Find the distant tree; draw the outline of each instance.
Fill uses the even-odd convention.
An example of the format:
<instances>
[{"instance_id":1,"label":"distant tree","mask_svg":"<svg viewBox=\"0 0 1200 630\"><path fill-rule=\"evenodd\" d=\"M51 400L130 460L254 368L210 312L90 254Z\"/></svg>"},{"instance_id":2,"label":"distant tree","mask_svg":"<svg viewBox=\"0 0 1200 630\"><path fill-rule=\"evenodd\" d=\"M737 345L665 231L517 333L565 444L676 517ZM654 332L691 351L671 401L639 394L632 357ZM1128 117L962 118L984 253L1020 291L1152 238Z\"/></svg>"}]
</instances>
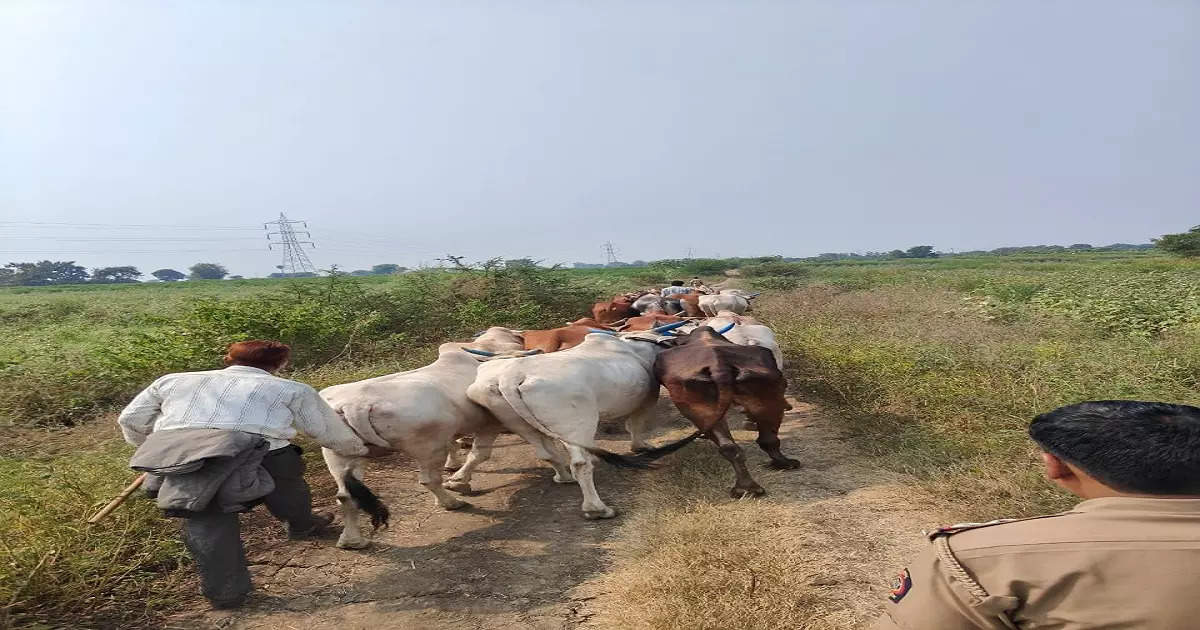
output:
<instances>
[{"instance_id":1,"label":"distant tree","mask_svg":"<svg viewBox=\"0 0 1200 630\"><path fill-rule=\"evenodd\" d=\"M316 277L319 275L314 272L304 272L288 273L278 272L276 273L269 274L268 278L301 278Z\"/></svg>"},{"instance_id":2,"label":"distant tree","mask_svg":"<svg viewBox=\"0 0 1200 630\"><path fill-rule=\"evenodd\" d=\"M91 271L91 282L100 284L121 283L131 283L138 282L138 278L144 275L136 267L130 266L113 266L115 267L96 268Z\"/></svg>"},{"instance_id":3,"label":"distant tree","mask_svg":"<svg viewBox=\"0 0 1200 630\"><path fill-rule=\"evenodd\" d=\"M241 275L231 275L226 279L233 280L238 280L243 279L245 278Z\"/></svg>"},{"instance_id":4,"label":"distant tree","mask_svg":"<svg viewBox=\"0 0 1200 630\"><path fill-rule=\"evenodd\" d=\"M197 263L189 268L190 273L189 277L194 280L209 279L213 279L218 280L224 278L228 273L227 269L222 265L217 263Z\"/></svg>"},{"instance_id":5,"label":"distant tree","mask_svg":"<svg viewBox=\"0 0 1200 630\"><path fill-rule=\"evenodd\" d=\"M10 263L5 266L13 271L5 276L11 284L27 286L37 286L67 284L81 284L87 282L88 274L85 268L77 265L72 261L53 261L45 260L34 263Z\"/></svg>"},{"instance_id":6,"label":"distant tree","mask_svg":"<svg viewBox=\"0 0 1200 630\"><path fill-rule=\"evenodd\" d=\"M160 281L165 282L170 282L182 280L186 278L186 275L174 269L164 268L152 272L151 275Z\"/></svg>"},{"instance_id":7,"label":"distant tree","mask_svg":"<svg viewBox=\"0 0 1200 630\"><path fill-rule=\"evenodd\" d=\"M911 247L905 252L905 257L910 258L932 258L937 257L937 253L934 251L934 247L930 245L923 245Z\"/></svg>"},{"instance_id":8,"label":"distant tree","mask_svg":"<svg viewBox=\"0 0 1200 630\"><path fill-rule=\"evenodd\" d=\"M366 276L373 275L372 272L373 271L360 269L349 272L349 275L354 276Z\"/></svg>"},{"instance_id":9,"label":"distant tree","mask_svg":"<svg viewBox=\"0 0 1200 630\"><path fill-rule=\"evenodd\" d=\"M907 254L903 251L898 249L894 249L887 253L885 257L894 258L905 258Z\"/></svg>"},{"instance_id":10,"label":"distant tree","mask_svg":"<svg viewBox=\"0 0 1200 630\"><path fill-rule=\"evenodd\" d=\"M7 267L0 267L0 286L15 284L16 271L14 269Z\"/></svg>"},{"instance_id":11,"label":"distant tree","mask_svg":"<svg viewBox=\"0 0 1200 630\"><path fill-rule=\"evenodd\" d=\"M1159 248L1170 253L1185 257L1200 257L1200 225L1191 228L1187 233L1167 234L1158 239L1154 239L1154 244Z\"/></svg>"},{"instance_id":12,"label":"distant tree","mask_svg":"<svg viewBox=\"0 0 1200 630\"><path fill-rule=\"evenodd\" d=\"M525 268L536 267L539 261L528 258L522 258L518 259L509 259L504 261L506 268Z\"/></svg>"},{"instance_id":13,"label":"distant tree","mask_svg":"<svg viewBox=\"0 0 1200 630\"><path fill-rule=\"evenodd\" d=\"M407 270L406 268L396 264L377 264L372 266L370 273L373 275L389 275L403 272Z\"/></svg>"},{"instance_id":14,"label":"distant tree","mask_svg":"<svg viewBox=\"0 0 1200 630\"><path fill-rule=\"evenodd\" d=\"M644 267L648 265L647 261L641 260L636 260L629 264L634 267Z\"/></svg>"},{"instance_id":15,"label":"distant tree","mask_svg":"<svg viewBox=\"0 0 1200 630\"><path fill-rule=\"evenodd\" d=\"M1068 249L1075 250L1087 250L1095 248L1090 244L1082 243L1073 244L1069 246L1068 245Z\"/></svg>"}]
</instances>

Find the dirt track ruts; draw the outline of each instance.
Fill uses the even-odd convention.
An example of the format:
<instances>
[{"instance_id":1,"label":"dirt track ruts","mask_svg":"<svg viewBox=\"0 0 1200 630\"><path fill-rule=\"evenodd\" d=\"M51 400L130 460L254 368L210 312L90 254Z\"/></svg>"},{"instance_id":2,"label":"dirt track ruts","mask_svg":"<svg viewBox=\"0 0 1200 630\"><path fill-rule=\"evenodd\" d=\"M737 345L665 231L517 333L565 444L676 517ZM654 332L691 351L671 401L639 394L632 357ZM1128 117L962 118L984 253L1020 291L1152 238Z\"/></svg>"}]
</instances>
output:
<instances>
[{"instance_id":1,"label":"dirt track ruts","mask_svg":"<svg viewBox=\"0 0 1200 630\"><path fill-rule=\"evenodd\" d=\"M392 527L376 533L371 547L358 552L334 548L336 533L319 541L290 542L263 509L242 519L256 591L245 608L233 612L207 610L202 601L172 619L166 628L272 628L374 630L382 628L431 629L561 629L599 627L590 621L599 592L588 582L606 569L606 548L614 543L617 520L589 521L580 517L578 487L551 482L552 470L534 457L530 448L514 435L503 435L492 457L475 475L469 507L451 513L434 507L431 496L417 484L415 468L402 454L371 462L366 481L392 507ZM881 607L889 574L920 546L919 530L935 521L908 483L863 461L845 446L818 408L801 404L786 419L782 433L785 451L806 463L799 471L756 472L774 500L788 503L812 520L814 567L823 567L813 582L830 591L837 610L825 611L820 627L861 628ZM598 463L595 478L602 498L620 512L639 483L653 483L655 472L617 470ZM336 510L324 470L309 470L318 509ZM623 428L598 436L600 445L620 452L629 449ZM738 433L754 471L766 459L753 445L751 433ZM660 405L660 417L670 416L664 431L684 426L667 401ZM688 448L713 448L705 442Z\"/></svg>"}]
</instances>

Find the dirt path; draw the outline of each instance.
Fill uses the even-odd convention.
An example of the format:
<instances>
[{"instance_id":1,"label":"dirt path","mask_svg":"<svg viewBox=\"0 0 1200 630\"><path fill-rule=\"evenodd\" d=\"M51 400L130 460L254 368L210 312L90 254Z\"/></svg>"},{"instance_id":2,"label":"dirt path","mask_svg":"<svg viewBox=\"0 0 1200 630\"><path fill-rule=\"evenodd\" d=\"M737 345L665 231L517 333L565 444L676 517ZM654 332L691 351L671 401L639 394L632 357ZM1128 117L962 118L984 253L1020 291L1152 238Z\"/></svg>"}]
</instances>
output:
<instances>
[{"instance_id":1,"label":"dirt path","mask_svg":"<svg viewBox=\"0 0 1200 630\"><path fill-rule=\"evenodd\" d=\"M605 595L591 584L606 567L606 546L613 544L614 521L587 521L579 515L580 495L577 486L551 483L552 474L515 435L500 438L491 460L475 475L471 507L451 513L434 508L431 497L417 483L413 466L402 456L372 463L367 483L391 505L392 529L376 533L371 548L358 552L335 549L333 537L313 542L289 542L261 509L243 520L256 591L248 606L233 613L195 609L176 617L168 627L339 629L563 629L599 626L589 622L596 599ZM846 448L817 408L799 404L784 426L785 449L807 463L800 471L762 472L760 480L771 492L770 502L793 504L804 525L802 535L812 537L813 567L823 567L814 587L827 591L832 605L823 624L829 627L857 628L880 606L887 578L919 544L918 529L935 521L903 482L860 461ZM597 466L597 485L605 501L619 510L629 507L636 484L652 482L656 474ZM600 436L602 446L625 452L629 444L623 432ZM331 485L313 488L319 508L334 509ZM756 470L764 457L755 448L746 451ZM753 448L752 433L739 433L738 440ZM677 416L664 430L682 427ZM674 411L665 403L660 418ZM689 448L712 448L702 443Z\"/></svg>"}]
</instances>

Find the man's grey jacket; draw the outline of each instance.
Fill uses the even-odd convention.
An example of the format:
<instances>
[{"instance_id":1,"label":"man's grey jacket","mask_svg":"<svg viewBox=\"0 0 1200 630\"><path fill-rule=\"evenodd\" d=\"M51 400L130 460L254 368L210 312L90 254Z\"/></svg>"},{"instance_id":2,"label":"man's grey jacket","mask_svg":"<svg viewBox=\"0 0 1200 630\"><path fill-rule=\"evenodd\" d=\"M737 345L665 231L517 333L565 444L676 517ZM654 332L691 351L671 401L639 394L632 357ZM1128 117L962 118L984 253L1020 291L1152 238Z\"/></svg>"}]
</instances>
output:
<instances>
[{"instance_id":1,"label":"man's grey jacket","mask_svg":"<svg viewBox=\"0 0 1200 630\"><path fill-rule=\"evenodd\" d=\"M210 510L228 513L245 511L275 489L274 481L260 463L270 448L267 439L260 435L239 431L216 429L177 429L152 432L130 460L130 467L135 470L151 473L146 482L146 492L156 499L157 506L172 515Z\"/></svg>"}]
</instances>

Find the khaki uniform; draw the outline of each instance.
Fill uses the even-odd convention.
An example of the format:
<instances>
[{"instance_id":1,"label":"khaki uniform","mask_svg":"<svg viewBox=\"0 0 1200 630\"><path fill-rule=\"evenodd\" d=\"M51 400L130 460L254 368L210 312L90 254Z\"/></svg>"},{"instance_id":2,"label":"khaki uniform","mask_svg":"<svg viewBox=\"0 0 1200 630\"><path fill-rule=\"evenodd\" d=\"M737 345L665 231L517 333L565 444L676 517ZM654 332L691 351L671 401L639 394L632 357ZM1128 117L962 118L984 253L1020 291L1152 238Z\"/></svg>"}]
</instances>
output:
<instances>
[{"instance_id":1,"label":"khaki uniform","mask_svg":"<svg viewBox=\"0 0 1200 630\"><path fill-rule=\"evenodd\" d=\"M1112 497L1084 501L1067 513L1028 519L956 526L930 533L931 544L896 580L883 616L876 623L875 630L1057 629L1112 628L1148 630L1177 630L1200 627L1200 499L1176 499Z\"/></svg>"}]
</instances>

